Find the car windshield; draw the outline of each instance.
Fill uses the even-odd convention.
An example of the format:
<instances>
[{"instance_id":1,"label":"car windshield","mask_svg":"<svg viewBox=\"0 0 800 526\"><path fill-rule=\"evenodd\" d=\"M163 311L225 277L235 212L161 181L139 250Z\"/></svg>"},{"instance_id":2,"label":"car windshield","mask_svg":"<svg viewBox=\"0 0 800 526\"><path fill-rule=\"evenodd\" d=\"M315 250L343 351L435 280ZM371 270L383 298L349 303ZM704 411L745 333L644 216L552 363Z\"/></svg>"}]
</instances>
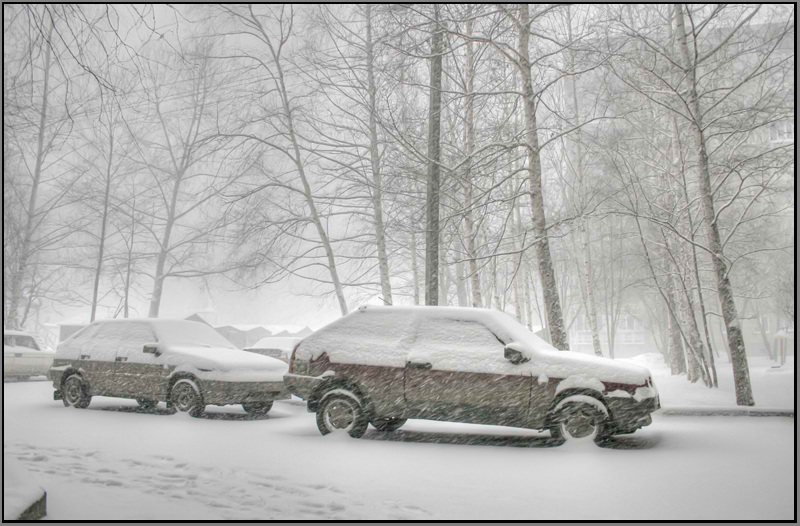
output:
<instances>
[{"instance_id":1,"label":"car windshield","mask_svg":"<svg viewBox=\"0 0 800 526\"><path fill-rule=\"evenodd\" d=\"M179 320L161 321L155 325L156 331L159 341L170 345L215 348L221 347L235 349L236 347L213 328L202 323L190 321Z\"/></svg>"}]
</instances>

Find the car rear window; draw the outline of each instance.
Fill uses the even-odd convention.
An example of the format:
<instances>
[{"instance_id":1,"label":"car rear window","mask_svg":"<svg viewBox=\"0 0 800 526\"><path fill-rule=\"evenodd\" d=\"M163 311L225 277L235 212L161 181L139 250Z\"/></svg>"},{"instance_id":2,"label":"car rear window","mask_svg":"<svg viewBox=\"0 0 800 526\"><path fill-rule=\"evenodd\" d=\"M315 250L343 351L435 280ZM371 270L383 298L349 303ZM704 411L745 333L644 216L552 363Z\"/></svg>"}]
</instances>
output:
<instances>
[{"instance_id":1,"label":"car rear window","mask_svg":"<svg viewBox=\"0 0 800 526\"><path fill-rule=\"evenodd\" d=\"M368 311L362 312L355 312L321 329L303 340L297 351L296 358L303 360L315 359L325 352L332 362L382 366L401 367L405 366L408 350L407 345L412 334L411 325L413 314L409 311Z\"/></svg>"}]
</instances>

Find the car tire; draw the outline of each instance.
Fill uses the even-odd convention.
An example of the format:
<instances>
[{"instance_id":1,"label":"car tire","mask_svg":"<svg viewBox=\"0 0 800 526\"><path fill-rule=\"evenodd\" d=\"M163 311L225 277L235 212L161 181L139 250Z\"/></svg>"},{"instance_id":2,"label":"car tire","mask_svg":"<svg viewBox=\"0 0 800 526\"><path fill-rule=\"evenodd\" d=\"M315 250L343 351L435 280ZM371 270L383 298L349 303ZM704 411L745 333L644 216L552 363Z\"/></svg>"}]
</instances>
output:
<instances>
[{"instance_id":1,"label":"car tire","mask_svg":"<svg viewBox=\"0 0 800 526\"><path fill-rule=\"evenodd\" d=\"M332 433L347 432L352 438L361 438L366 431L369 422L360 398L348 391L341 394L331 394L323 398L316 413L316 420L319 431L323 436Z\"/></svg>"},{"instance_id":2,"label":"car tire","mask_svg":"<svg viewBox=\"0 0 800 526\"><path fill-rule=\"evenodd\" d=\"M181 379L176 382L170 390L169 401L170 406L177 412L186 412L193 417L200 417L204 413L205 407L202 396L196 383L188 379Z\"/></svg>"},{"instance_id":3,"label":"car tire","mask_svg":"<svg viewBox=\"0 0 800 526\"><path fill-rule=\"evenodd\" d=\"M267 402L258 402L245 404L244 402L242 405L243 409L249 414L256 416L263 416L268 414L273 406L273 401Z\"/></svg>"},{"instance_id":4,"label":"car tire","mask_svg":"<svg viewBox=\"0 0 800 526\"><path fill-rule=\"evenodd\" d=\"M407 421L407 419L399 418L380 418L374 420L370 422L378 431L385 432L391 432L395 431L404 425Z\"/></svg>"},{"instance_id":5,"label":"car tire","mask_svg":"<svg viewBox=\"0 0 800 526\"><path fill-rule=\"evenodd\" d=\"M582 401L570 401L568 398L551 418L550 423L550 432L552 437L562 442L582 440L592 440L599 444L608 439L607 415L595 405Z\"/></svg>"},{"instance_id":6,"label":"car tire","mask_svg":"<svg viewBox=\"0 0 800 526\"><path fill-rule=\"evenodd\" d=\"M73 407L82 409L86 408L90 405L92 397L89 393L87 385L79 374L72 374L64 380L62 387L62 400L65 407Z\"/></svg>"},{"instance_id":7,"label":"car tire","mask_svg":"<svg viewBox=\"0 0 800 526\"><path fill-rule=\"evenodd\" d=\"M140 408L147 411L155 409L159 401L152 400L140 399L135 399Z\"/></svg>"}]
</instances>

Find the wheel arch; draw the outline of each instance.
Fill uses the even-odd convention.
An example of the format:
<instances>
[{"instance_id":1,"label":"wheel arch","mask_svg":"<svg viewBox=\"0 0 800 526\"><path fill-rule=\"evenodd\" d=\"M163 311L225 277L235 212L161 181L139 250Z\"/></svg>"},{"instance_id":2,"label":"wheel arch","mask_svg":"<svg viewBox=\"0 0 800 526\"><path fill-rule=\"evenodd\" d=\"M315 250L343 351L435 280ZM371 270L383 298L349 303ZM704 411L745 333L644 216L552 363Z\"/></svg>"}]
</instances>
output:
<instances>
[{"instance_id":1,"label":"wheel arch","mask_svg":"<svg viewBox=\"0 0 800 526\"><path fill-rule=\"evenodd\" d=\"M88 390L89 386L89 383L84 370L82 368L71 366L64 370L61 376L59 384L59 389L63 391L64 385L67 379L71 376L77 374L85 384Z\"/></svg>"},{"instance_id":2,"label":"wheel arch","mask_svg":"<svg viewBox=\"0 0 800 526\"><path fill-rule=\"evenodd\" d=\"M346 377L333 377L332 379L317 386L316 386L307 400L309 411L316 411L324 398L329 395L338 390L347 390L352 392L361 399L368 418L373 414L373 405L365 390L355 381Z\"/></svg>"},{"instance_id":3,"label":"wheel arch","mask_svg":"<svg viewBox=\"0 0 800 526\"><path fill-rule=\"evenodd\" d=\"M165 395L165 399L169 400L170 395L173 388L175 384L181 380L187 380L193 383L196 387L201 397L203 397L202 387L197 377L189 372L178 372L173 374L168 377L167 388Z\"/></svg>"},{"instance_id":4,"label":"wheel arch","mask_svg":"<svg viewBox=\"0 0 800 526\"><path fill-rule=\"evenodd\" d=\"M603 394L597 390L583 387L576 387L574 388L568 388L561 391L554 397L548 409L546 419L546 425L549 426L555 413L555 408L564 400L572 396L579 395L588 396L600 402L606 410L609 422L614 422L614 417L612 412L605 400Z\"/></svg>"}]
</instances>

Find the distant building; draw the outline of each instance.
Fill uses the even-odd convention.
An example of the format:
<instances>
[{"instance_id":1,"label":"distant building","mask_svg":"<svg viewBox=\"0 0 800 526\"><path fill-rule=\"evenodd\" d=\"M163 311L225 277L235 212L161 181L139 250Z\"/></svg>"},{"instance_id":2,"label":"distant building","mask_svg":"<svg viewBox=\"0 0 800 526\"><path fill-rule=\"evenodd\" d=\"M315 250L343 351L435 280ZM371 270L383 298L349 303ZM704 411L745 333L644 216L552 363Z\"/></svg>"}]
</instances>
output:
<instances>
[{"instance_id":1,"label":"distant building","mask_svg":"<svg viewBox=\"0 0 800 526\"><path fill-rule=\"evenodd\" d=\"M206 324L206 325L213 326L211 322L208 320L206 318L202 313L195 313L185 318L187 320L191 321L195 321Z\"/></svg>"},{"instance_id":2,"label":"distant building","mask_svg":"<svg viewBox=\"0 0 800 526\"><path fill-rule=\"evenodd\" d=\"M598 329L602 352L605 357L626 358L657 351L653 335L644 322L636 315L627 311L620 314L610 340L609 333L600 316L598 318ZM589 321L585 314L580 314L569 332L570 349L576 351L590 354L594 353L591 330ZM608 350L613 344L613 351Z\"/></svg>"},{"instance_id":3,"label":"distant building","mask_svg":"<svg viewBox=\"0 0 800 526\"><path fill-rule=\"evenodd\" d=\"M224 325L226 326L215 327L215 330L221 334L238 348L243 349L254 344L263 338L271 335L271 332L263 326L253 325Z\"/></svg>"}]
</instances>

